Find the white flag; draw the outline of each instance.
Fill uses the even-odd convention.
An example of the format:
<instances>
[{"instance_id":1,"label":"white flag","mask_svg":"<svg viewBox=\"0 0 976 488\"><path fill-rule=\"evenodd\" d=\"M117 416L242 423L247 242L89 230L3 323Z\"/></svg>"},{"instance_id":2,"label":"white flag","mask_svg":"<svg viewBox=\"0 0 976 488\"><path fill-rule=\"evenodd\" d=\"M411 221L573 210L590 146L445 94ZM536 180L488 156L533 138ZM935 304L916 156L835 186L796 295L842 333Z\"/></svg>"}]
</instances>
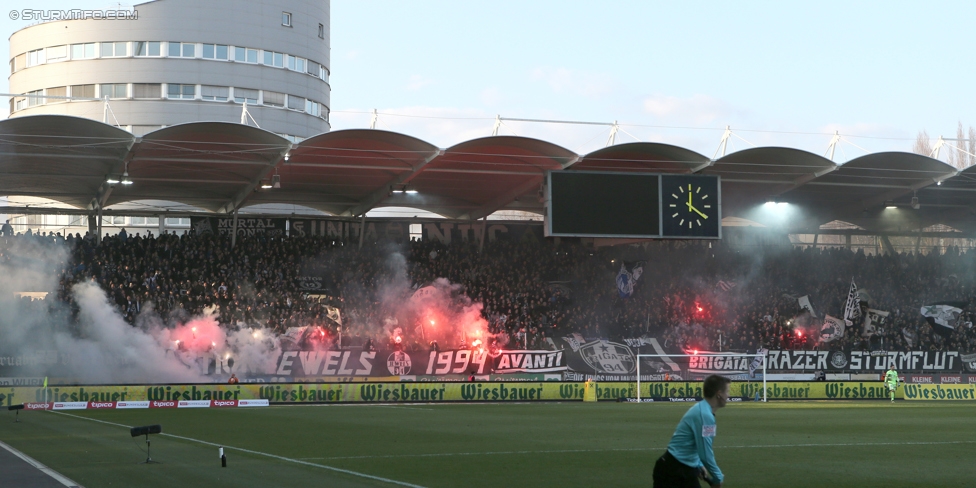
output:
<instances>
[{"instance_id":1,"label":"white flag","mask_svg":"<svg viewBox=\"0 0 976 488\"><path fill-rule=\"evenodd\" d=\"M817 317L817 316L813 308L808 296L803 296L797 299L798 303L801 309L805 309L809 311L810 315L813 317Z\"/></svg>"},{"instance_id":2,"label":"white flag","mask_svg":"<svg viewBox=\"0 0 976 488\"><path fill-rule=\"evenodd\" d=\"M870 337L879 332L877 329L885 324L890 313L890 312L873 309L868 309L862 332L862 337Z\"/></svg>"},{"instance_id":3,"label":"white flag","mask_svg":"<svg viewBox=\"0 0 976 488\"><path fill-rule=\"evenodd\" d=\"M852 277L851 285L843 317L849 326L857 325L860 321L861 317L860 297L855 283Z\"/></svg>"},{"instance_id":4,"label":"white flag","mask_svg":"<svg viewBox=\"0 0 976 488\"><path fill-rule=\"evenodd\" d=\"M820 342L830 342L841 338L844 336L845 328L845 321L826 314L820 333Z\"/></svg>"},{"instance_id":5,"label":"white flag","mask_svg":"<svg viewBox=\"0 0 976 488\"><path fill-rule=\"evenodd\" d=\"M759 348L755 357L749 366L749 371L750 377L755 377L755 371L761 367L764 358L768 353L768 348Z\"/></svg>"}]
</instances>

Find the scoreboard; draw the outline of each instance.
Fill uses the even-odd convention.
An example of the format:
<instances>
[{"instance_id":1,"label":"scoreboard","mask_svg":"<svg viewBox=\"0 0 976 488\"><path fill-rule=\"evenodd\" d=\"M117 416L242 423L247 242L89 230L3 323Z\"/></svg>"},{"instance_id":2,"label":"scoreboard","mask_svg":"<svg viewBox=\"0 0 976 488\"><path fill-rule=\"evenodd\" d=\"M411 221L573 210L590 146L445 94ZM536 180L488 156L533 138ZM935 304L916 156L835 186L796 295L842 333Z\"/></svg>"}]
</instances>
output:
<instances>
[{"instance_id":1,"label":"scoreboard","mask_svg":"<svg viewBox=\"0 0 976 488\"><path fill-rule=\"evenodd\" d=\"M708 175L565 171L549 171L547 175L546 198L546 231L548 236L633 238L721 239L721 182L718 176Z\"/></svg>"}]
</instances>

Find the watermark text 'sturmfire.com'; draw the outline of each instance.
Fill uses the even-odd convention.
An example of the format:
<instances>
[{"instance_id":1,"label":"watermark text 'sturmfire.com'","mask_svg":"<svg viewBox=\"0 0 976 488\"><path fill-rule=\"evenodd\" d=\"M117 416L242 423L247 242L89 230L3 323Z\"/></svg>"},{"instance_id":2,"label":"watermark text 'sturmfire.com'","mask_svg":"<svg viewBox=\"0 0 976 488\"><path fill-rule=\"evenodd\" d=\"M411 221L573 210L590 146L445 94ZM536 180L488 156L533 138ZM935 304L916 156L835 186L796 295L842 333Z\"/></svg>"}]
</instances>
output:
<instances>
[{"instance_id":1,"label":"watermark text 'sturmfire.com'","mask_svg":"<svg viewBox=\"0 0 976 488\"><path fill-rule=\"evenodd\" d=\"M8 13L11 20L37 21L78 20L138 20L138 10L97 10L75 9L62 10L50 9L43 10L39 9L22 9L18 10L12 10Z\"/></svg>"}]
</instances>

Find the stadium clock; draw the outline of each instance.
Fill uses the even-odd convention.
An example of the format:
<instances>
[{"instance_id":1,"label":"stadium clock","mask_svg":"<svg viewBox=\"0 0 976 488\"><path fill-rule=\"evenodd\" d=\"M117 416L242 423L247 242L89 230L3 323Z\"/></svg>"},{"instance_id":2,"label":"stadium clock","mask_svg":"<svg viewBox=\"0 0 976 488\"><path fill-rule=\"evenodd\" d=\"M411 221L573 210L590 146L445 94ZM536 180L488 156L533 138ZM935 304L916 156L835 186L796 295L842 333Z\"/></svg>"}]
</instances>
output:
<instances>
[{"instance_id":1,"label":"stadium clock","mask_svg":"<svg viewBox=\"0 0 976 488\"><path fill-rule=\"evenodd\" d=\"M721 221L719 183L718 178L714 176L686 175L662 175L662 235L666 237L720 238Z\"/></svg>"}]
</instances>

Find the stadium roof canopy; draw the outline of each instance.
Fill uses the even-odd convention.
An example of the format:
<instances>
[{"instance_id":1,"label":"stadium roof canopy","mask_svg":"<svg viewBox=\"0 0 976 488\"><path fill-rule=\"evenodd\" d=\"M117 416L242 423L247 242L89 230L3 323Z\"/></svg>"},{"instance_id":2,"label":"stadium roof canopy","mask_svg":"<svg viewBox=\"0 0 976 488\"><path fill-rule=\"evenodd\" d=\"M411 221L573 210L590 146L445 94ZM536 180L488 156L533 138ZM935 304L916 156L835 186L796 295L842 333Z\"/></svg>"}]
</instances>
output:
<instances>
[{"instance_id":1,"label":"stadium roof canopy","mask_svg":"<svg viewBox=\"0 0 976 488\"><path fill-rule=\"evenodd\" d=\"M90 212L122 203L145 200L173 201L221 214L260 204L295 204L339 216L357 216L379 207L411 207L458 219L479 219L501 209L543 212L542 187L546 171L600 171L648 173L697 173L722 177L723 215L755 219L752 210L769 201L788 202L804 210L804 219L787 224L791 230L810 229L837 219L875 230L908 230L941 223L961 230L976 231L976 167L960 172L938 160L916 154L895 152L869 154L839 165L823 157L797 149L774 147L746 149L713 160L688 149L661 143L633 143L614 145L581 156L552 143L524 137L498 136L470 140L445 149L407 135L379 130L343 130L321 134L295 144L262 129L234 123L198 122L167 127L139 137L94 120L58 115L14 117L0 122L0 196L44 197ZM920 209L912 209L911 198L917 195ZM131 179L132 185L115 184L125 176Z\"/></svg>"}]
</instances>

